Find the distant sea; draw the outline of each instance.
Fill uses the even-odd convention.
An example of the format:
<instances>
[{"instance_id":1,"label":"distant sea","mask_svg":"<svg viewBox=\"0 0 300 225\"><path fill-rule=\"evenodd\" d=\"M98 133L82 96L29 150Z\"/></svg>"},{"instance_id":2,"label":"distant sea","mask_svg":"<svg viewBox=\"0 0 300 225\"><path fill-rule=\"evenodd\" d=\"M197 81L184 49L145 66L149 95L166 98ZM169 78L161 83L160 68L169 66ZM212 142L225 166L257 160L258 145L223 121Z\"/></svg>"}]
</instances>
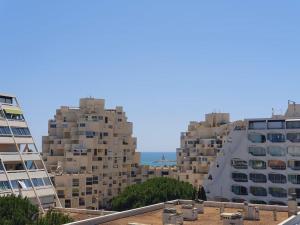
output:
<instances>
[{"instance_id":1,"label":"distant sea","mask_svg":"<svg viewBox=\"0 0 300 225\"><path fill-rule=\"evenodd\" d=\"M176 156L176 152L141 152L141 164L144 165L158 166L163 165L176 165ZM161 161L163 154L166 160L170 160L175 161L175 162L157 163L153 162L160 159Z\"/></svg>"}]
</instances>

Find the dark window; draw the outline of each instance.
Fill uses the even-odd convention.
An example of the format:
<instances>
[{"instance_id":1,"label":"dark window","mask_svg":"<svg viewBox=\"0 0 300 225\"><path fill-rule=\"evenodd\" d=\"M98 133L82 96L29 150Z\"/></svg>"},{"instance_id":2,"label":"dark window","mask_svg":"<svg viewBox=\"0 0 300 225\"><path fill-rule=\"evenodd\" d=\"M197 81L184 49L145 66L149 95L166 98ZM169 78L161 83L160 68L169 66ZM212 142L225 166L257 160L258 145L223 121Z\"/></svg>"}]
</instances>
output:
<instances>
[{"instance_id":1,"label":"dark window","mask_svg":"<svg viewBox=\"0 0 300 225\"><path fill-rule=\"evenodd\" d=\"M0 191L4 191L10 189L11 188L9 182L7 181L0 181Z\"/></svg>"},{"instance_id":2,"label":"dark window","mask_svg":"<svg viewBox=\"0 0 300 225\"><path fill-rule=\"evenodd\" d=\"M267 128L266 121L249 121L249 129L253 129L258 130L265 129Z\"/></svg>"},{"instance_id":3,"label":"dark window","mask_svg":"<svg viewBox=\"0 0 300 225\"><path fill-rule=\"evenodd\" d=\"M273 197L277 197L281 198L285 197L283 198L287 197L287 193L286 189L281 188L277 187L269 187L269 194L273 196Z\"/></svg>"},{"instance_id":4,"label":"dark window","mask_svg":"<svg viewBox=\"0 0 300 225\"><path fill-rule=\"evenodd\" d=\"M31 135L29 129L27 128L15 127L13 127L11 128L14 135L17 136L29 136Z\"/></svg>"},{"instance_id":5,"label":"dark window","mask_svg":"<svg viewBox=\"0 0 300 225\"><path fill-rule=\"evenodd\" d=\"M287 121L286 124L286 128L289 129L300 129L300 121Z\"/></svg>"},{"instance_id":6,"label":"dark window","mask_svg":"<svg viewBox=\"0 0 300 225\"><path fill-rule=\"evenodd\" d=\"M284 129L285 125L285 121L283 120L275 120L273 121L268 121L268 129Z\"/></svg>"},{"instance_id":7,"label":"dark window","mask_svg":"<svg viewBox=\"0 0 300 225\"><path fill-rule=\"evenodd\" d=\"M267 196L267 192L265 188L263 187L252 187L254 186L250 187L250 193L255 196Z\"/></svg>"},{"instance_id":8,"label":"dark window","mask_svg":"<svg viewBox=\"0 0 300 225\"><path fill-rule=\"evenodd\" d=\"M268 177L269 181L271 181L273 183L286 183L287 181L286 176L281 174L269 174Z\"/></svg>"},{"instance_id":9,"label":"dark window","mask_svg":"<svg viewBox=\"0 0 300 225\"><path fill-rule=\"evenodd\" d=\"M93 184L98 184L98 176L93 176Z\"/></svg>"},{"instance_id":10,"label":"dark window","mask_svg":"<svg viewBox=\"0 0 300 225\"><path fill-rule=\"evenodd\" d=\"M288 181L292 183L293 184L300 184L300 175L296 174L292 175L288 175Z\"/></svg>"},{"instance_id":11,"label":"dark window","mask_svg":"<svg viewBox=\"0 0 300 225\"><path fill-rule=\"evenodd\" d=\"M247 188L243 186L233 185L232 184L232 188L231 188L233 193L237 195L248 195L248 193Z\"/></svg>"},{"instance_id":12,"label":"dark window","mask_svg":"<svg viewBox=\"0 0 300 225\"><path fill-rule=\"evenodd\" d=\"M65 199L65 208L70 208L71 206L71 200L69 199Z\"/></svg>"},{"instance_id":13,"label":"dark window","mask_svg":"<svg viewBox=\"0 0 300 225\"><path fill-rule=\"evenodd\" d=\"M43 179L41 178L33 178L32 180L33 184L35 187L44 186Z\"/></svg>"},{"instance_id":14,"label":"dark window","mask_svg":"<svg viewBox=\"0 0 300 225\"><path fill-rule=\"evenodd\" d=\"M266 156L266 152L265 148L261 147L249 147L248 150L249 153L254 156Z\"/></svg>"},{"instance_id":15,"label":"dark window","mask_svg":"<svg viewBox=\"0 0 300 225\"><path fill-rule=\"evenodd\" d=\"M91 177L87 177L86 180L86 185L92 185L93 183L93 178Z\"/></svg>"},{"instance_id":16,"label":"dark window","mask_svg":"<svg viewBox=\"0 0 300 225\"><path fill-rule=\"evenodd\" d=\"M232 179L237 182L248 182L248 178L247 174L235 172L233 173L232 174Z\"/></svg>"},{"instance_id":17,"label":"dark window","mask_svg":"<svg viewBox=\"0 0 300 225\"><path fill-rule=\"evenodd\" d=\"M252 182L257 183L265 183L267 182L267 178L266 175L257 173L250 173L250 178L249 178Z\"/></svg>"},{"instance_id":18,"label":"dark window","mask_svg":"<svg viewBox=\"0 0 300 225\"><path fill-rule=\"evenodd\" d=\"M299 143L300 141L300 133L287 133L287 139L290 141L295 143Z\"/></svg>"},{"instance_id":19,"label":"dark window","mask_svg":"<svg viewBox=\"0 0 300 225\"><path fill-rule=\"evenodd\" d=\"M285 138L284 134L278 133L269 133L267 136L267 137L270 142L277 143L285 142Z\"/></svg>"},{"instance_id":20,"label":"dark window","mask_svg":"<svg viewBox=\"0 0 300 225\"><path fill-rule=\"evenodd\" d=\"M0 136L11 136L11 132L9 128L9 127L0 126Z\"/></svg>"}]
</instances>

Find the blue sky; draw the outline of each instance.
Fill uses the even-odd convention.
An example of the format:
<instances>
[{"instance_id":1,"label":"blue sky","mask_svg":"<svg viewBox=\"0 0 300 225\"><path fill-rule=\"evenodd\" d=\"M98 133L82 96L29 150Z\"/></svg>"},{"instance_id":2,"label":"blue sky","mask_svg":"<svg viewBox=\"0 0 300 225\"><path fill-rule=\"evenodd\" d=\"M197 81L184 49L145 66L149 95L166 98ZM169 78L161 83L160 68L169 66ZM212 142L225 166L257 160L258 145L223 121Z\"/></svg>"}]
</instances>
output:
<instances>
[{"instance_id":1,"label":"blue sky","mask_svg":"<svg viewBox=\"0 0 300 225\"><path fill-rule=\"evenodd\" d=\"M179 145L180 132L185 131L190 120L203 120L204 114L214 111L230 112L232 120L251 117L270 116L272 106L279 112L285 112L288 98L300 102L300 71L299 67L300 45L299 37L300 33L300 2L296 1L181 1L121 1L8 1L0 0L0 91L17 95L23 107L37 143L41 147L41 136L47 134L47 121L55 115L55 110L62 105L78 105L79 98L90 96L106 99L106 105L110 108L122 104L130 122L134 122L134 134L138 139L138 151L174 151Z\"/></svg>"}]
</instances>

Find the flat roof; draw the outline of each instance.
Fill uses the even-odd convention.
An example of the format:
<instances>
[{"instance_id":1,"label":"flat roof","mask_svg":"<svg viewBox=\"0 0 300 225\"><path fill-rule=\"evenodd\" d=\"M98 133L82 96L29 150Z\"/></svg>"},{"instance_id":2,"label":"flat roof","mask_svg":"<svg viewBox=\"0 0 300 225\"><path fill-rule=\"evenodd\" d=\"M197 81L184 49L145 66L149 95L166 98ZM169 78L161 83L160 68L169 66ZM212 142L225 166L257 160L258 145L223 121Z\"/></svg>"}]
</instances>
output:
<instances>
[{"instance_id":1,"label":"flat roof","mask_svg":"<svg viewBox=\"0 0 300 225\"><path fill-rule=\"evenodd\" d=\"M138 223L150 225L162 225L162 209L137 215L123 218L112 221L106 223L102 223L102 225L126 225L129 223ZM216 207L204 207L204 214L198 214L198 219L194 221L184 221L184 225L223 225L223 222L220 217L220 208ZM244 225L276 225L288 218L288 212L277 212L277 219L278 220L274 221L273 216L273 211L259 210L260 216L260 220L256 221L244 220ZM243 210L241 209L225 208L224 211L226 213L231 213L240 212ZM177 205L177 211L181 212L181 207Z\"/></svg>"},{"instance_id":2,"label":"flat roof","mask_svg":"<svg viewBox=\"0 0 300 225\"><path fill-rule=\"evenodd\" d=\"M0 96L8 97L15 98L15 96L13 95L8 94L4 93L0 93Z\"/></svg>"}]
</instances>

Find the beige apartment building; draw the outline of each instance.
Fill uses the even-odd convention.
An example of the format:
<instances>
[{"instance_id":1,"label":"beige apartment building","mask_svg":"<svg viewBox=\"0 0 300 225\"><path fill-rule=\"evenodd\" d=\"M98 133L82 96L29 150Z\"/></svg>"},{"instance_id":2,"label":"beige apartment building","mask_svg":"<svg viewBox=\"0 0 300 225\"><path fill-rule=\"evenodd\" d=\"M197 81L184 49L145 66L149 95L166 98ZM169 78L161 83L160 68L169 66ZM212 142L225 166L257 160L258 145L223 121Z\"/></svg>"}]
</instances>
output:
<instances>
[{"instance_id":1,"label":"beige apartment building","mask_svg":"<svg viewBox=\"0 0 300 225\"><path fill-rule=\"evenodd\" d=\"M211 113L205 115L205 121L197 122L193 121L189 124L187 132L181 133L180 146L177 150L177 156L178 176L180 180L185 181L190 183L196 187L203 184L204 179L206 178L210 167L214 162L217 156L227 139L228 134L230 130L230 115L227 113Z\"/></svg>"},{"instance_id":2,"label":"beige apartment building","mask_svg":"<svg viewBox=\"0 0 300 225\"><path fill-rule=\"evenodd\" d=\"M99 209L105 207L113 197L119 194L126 186L144 181L148 178L148 170L139 165L140 159L140 153L136 152L136 138L132 136L133 123L126 121L128 120L121 106L114 109L105 109L105 105L104 99L84 98L80 100L80 107L68 107L64 106L57 110L54 119L49 120L48 129L48 136L43 136L43 156L48 170L54 177L55 186L59 197L63 207Z\"/></svg>"}]
</instances>

